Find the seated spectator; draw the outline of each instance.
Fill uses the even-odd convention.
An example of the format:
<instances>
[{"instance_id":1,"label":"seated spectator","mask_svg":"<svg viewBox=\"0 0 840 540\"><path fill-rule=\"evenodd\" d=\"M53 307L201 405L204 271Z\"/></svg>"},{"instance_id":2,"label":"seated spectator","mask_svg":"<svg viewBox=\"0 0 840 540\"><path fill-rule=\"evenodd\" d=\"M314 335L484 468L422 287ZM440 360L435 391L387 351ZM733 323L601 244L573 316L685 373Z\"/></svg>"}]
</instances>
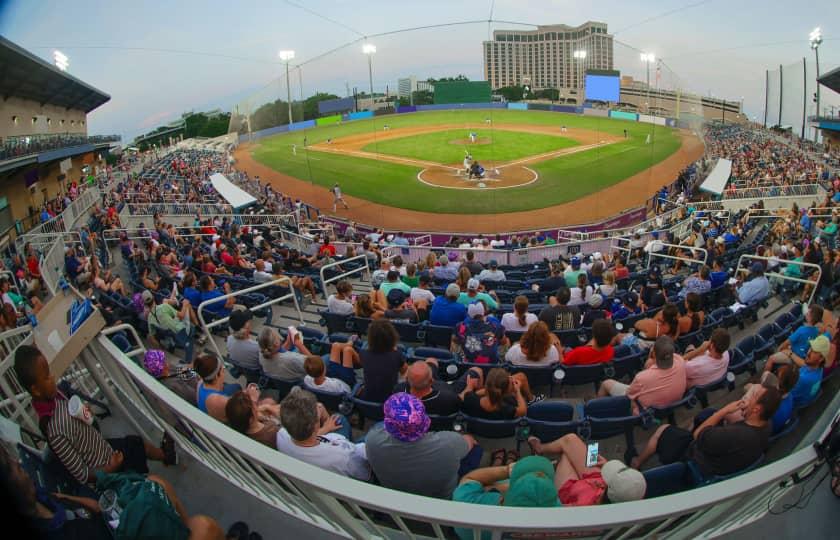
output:
<instances>
[{"instance_id":1,"label":"seated spectator","mask_svg":"<svg viewBox=\"0 0 840 540\"><path fill-rule=\"evenodd\" d=\"M681 335L695 332L701 328L705 319L705 314L702 308L702 299L699 294L692 292L685 296L684 304L685 302L686 313L678 318L679 334Z\"/></svg>"},{"instance_id":2,"label":"seated spectator","mask_svg":"<svg viewBox=\"0 0 840 540\"><path fill-rule=\"evenodd\" d=\"M538 319L546 324L550 331L572 330L580 327L581 321L580 311L577 307L571 306L567 306L571 296L570 289L566 287L560 287L557 291L556 296L549 296L549 306L545 307L539 314Z\"/></svg>"},{"instance_id":3,"label":"seated spectator","mask_svg":"<svg viewBox=\"0 0 840 540\"><path fill-rule=\"evenodd\" d=\"M469 269L465 266L461 266L458 271L458 273L455 282L459 287L462 292L466 292L468 289L468 282L472 279L472 275Z\"/></svg>"},{"instance_id":4,"label":"seated spectator","mask_svg":"<svg viewBox=\"0 0 840 540\"><path fill-rule=\"evenodd\" d=\"M409 297L417 310L420 317L423 321L428 318L429 311L435 300L434 294L429 290L431 286L432 280L428 274L424 274L418 277L418 284L412 288Z\"/></svg>"},{"instance_id":5,"label":"seated spectator","mask_svg":"<svg viewBox=\"0 0 840 540\"><path fill-rule=\"evenodd\" d=\"M407 323L415 323L419 322L419 317L410 300L406 293L399 289L392 289L387 296L388 309L384 313L384 318L388 319L394 322Z\"/></svg>"},{"instance_id":6,"label":"seated spectator","mask_svg":"<svg viewBox=\"0 0 840 540\"><path fill-rule=\"evenodd\" d=\"M771 355L765 365L764 371L772 371L777 365L790 364L793 356L803 359L806 357L809 347L810 341L817 337L820 333L820 325L823 320L824 311L822 307L813 303L806 312L804 323L799 327L784 341L778 346L778 352Z\"/></svg>"},{"instance_id":7,"label":"seated spectator","mask_svg":"<svg viewBox=\"0 0 840 540\"><path fill-rule=\"evenodd\" d=\"M475 260L475 253L472 251L467 251L465 254L465 262L462 266L466 267L470 271L471 275L480 276L481 272L484 270L484 266L479 262Z\"/></svg>"},{"instance_id":8,"label":"seated spectator","mask_svg":"<svg viewBox=\"0 0 840 540\"><path fill-rule=\"evenodd\" d=\"M417 274L417 264L411 263L403 267L405 271L401 275L400 280L405 284L413 289L414 288L418 287L420 280L419 276Z\"/></svg>"},{"instance_id":9,"label":"seated spectator","mask_svg":"<svg viewBox=\"0 0 840 540\"><path fill-rule=\"evenodd\" d=\"M740 400L731 402L703 420L696 418L693 432L667 424L660 426L649 440L644 450L633 462L634 468L640 468L654 453L658 454L660 463L668 464L680 461L693 461L703 476L728 475L734 474L756 463L768 447L770 430L768 424L779 406L781 395L777 389L763 387L748 401ZM745 421L723 425L725 416L739 410L743 410Z\"/></svg>"},{"instance_id":10,"label":"seated spectator","mask_svg":"<svg viewBox=\"0 0 840 540\"><path fill-rule=\"evenodd\" d=\"M583 314L581 326L591 328L596 320L601 319L611 319L612 315L609 310L603 309L604 299L601 295L596 293L590 296L588 300L589 309Z\"/></svg>"},{"instance_id":11,"label":"seated spectator","mask_svg":"<svg viewBox=\"0 0 840 540\"><path fill-rule=\"evenodd\" d=\"M709 278L711 285L711 289L716 289L726 284L729 278L728 272L724 270L721 262L719 259L715 259L712 264L712 272L710 273Z\"/></svg>"},{"instance_id":12,"label":"seated spectator","mask_svg":"<svg viewBox=\"0 0 840 540\"><path fill-rule=\"evenodd\" d=\"M650 269L646 280L641 290L640 295L642 309L646 310L663 306L667 300L664 293L663 282L660 274L659 267L654 265Z\"/></svg>"},{"instance_id":13,"label":"seated spectator","mask_svg":"<svg viewBox=\"0 0 840 540\"><path fill-rule=\"evenodd\" d=\"M393 290L401 290L407 297L411 291L411 287L401 281L399 272L395 270L389 270L386 276L386 280L381 284L377 293L377 301L382 305L386 304L388 294Z\"/></svg>"},{"instance_id":14,"label":"seated spectator","mask_svg":"<svg viewBox=\"0 0 840 540\"><path fill-rule=\"evenodd\" d=\"M201 302L201 292L196 287L196 277L194 273L190 271L185 274L181 284L181 288L182 296L189 301L191 306L193 306L194 310L197 309Z\"/></svg>"},{"instance_id":15,"label":"seated spectator","mask_svg":"<svg viewBox=\"0 0 840 540\"><path fill-rule=\"evenodd\" d=\"M760 262L754 262L751 267L751 273L748 280L737 288L736 293L737 300L740 304L747 305L764 300L768 297L770 290L768 281L764 274L764 265Z\"/></svg>"},{"instance_id":16,"label":"seated spectator","mask_svg":"<svg viewBox=\"0 0 840 540\"><path fill-rule=\"evenodd\" d=\"M782 431L788 421L794 415L794 398L791 392L798 382L799 378L799 368L795 365L786 365L780 367L777 372L778 388L781 395L780 404L776 412L772 418L772 426L774 435Z\"/></svg>"},{"instance_id":17,"label":"seated spectator","mask_svg":"<svg viewBox=\"0 0 840 540\"><path fill-rule=\"evenodd\" d=\"M614 358L614 350L612 342L615 335L615 331L612 325L608 320L602 318L594 321L592 328L593 339L585 345L575 348L561 356L562 363L569 366L580 365L591 365L609 362Z\"/></svg>"},{"instance_id":18,"label":"seated spectator","mask_svg":"<svg viewBox=\"0 0 840 540\"><path fill-rule=\"evenodd\" d=\"M466 380L466 386L460 395L462 402L462 409L466 415L492 420L508 420L526 415L528 404L544 399L543 395L535 396L531 391L527 377L523 372L512 375L502 368L493 368L489 372L482 388L480 379L471 377Z\"/></svg>"},{"instance_id":19,"label":"seated spectator","mask_svg":"<svg viewBox=\"0 0 840 540\"><path fill-rule=\"evenodd\" d=\"M654 317L640 320L635 323L635 328L639 333L640 340L652 341L661 336L668 336L675 340L679 335L679 309L675 304L667 303L663 309L656 313Z\"/></svg>"},{"instance_id":20,"label":"seated spectator","mask_svg":"<svg viewBox=\"0 0 840 540\"><path fill-rule=\"evenodd\" d=\"M510 347L505 356L505 360L513 365L534 366L546 366L558 363L562 357L562 345L558 337L549 331L547 325L540 320L531 325L521 338L519 342Z\"/></svg>"},{"instance_id":21,"label":"seated spectator","mask_svg":"<svg viewBox=\"0 0 840 540\"><path fill-rule=\"evenodd\" d=\"M795 408L811 403L817 396L820 390L822 379L822 370L830 351L830 340L824 335L820 335L809 342L810 347L804 359L791 352L790 357L791 362L799 367L799 380L791 391Z\"/></svg>"},{"instance_id":22,"label":"seated spectator","mask_svg":"<svg viewBox=\"0 0 840 540\"><path fill-rule=\"evenodd\" d=\"M256 402L247 391L239 390L227 400L224 410L227 421L231 428L273 449L277 449L277 435L280 428L276 421L272 418L261 415Z\"/></svg>"},{"instance_id":23,"label":"seated spectator","mask_svg":"<svg viewBox=\"0 0 840 540\"><path fill-rule=\"evenodd\" d=\"M595 293L600 295L607 299L614 297L618 289L616 282L615 272L609 270L603 273L603 282L596 288Z\"/></svg>"},{"instance_id":24,"label":"seated spectator","mask_svg":"<svg viewBox=\"0 0 840 540\"><path fill-rule=\"evenodd\" d=\"M703 294L711 290L712 286L712 283L710 279L710 269L705 265L700 267L698 272L687 277L683 282L683 286L679 294L680 298L685 298L690 293Z\"/></svg>"},{"instance_id":25,"label":"seated spectator","mask_svg":"<svg viewBox=\"0 0 840 540\"><path fill-rule=\"evenodd\" d=\"M642 309L639 305L639 299L636 293L628 292L624 297L623 301L620 302L616 299L611 308L612 318L615 321L619 321L625 318L640 314Z\"/></svg>"},{"instance_id":26,"label":"seated spectator","mask_svg":"<svg viewBox=\"0 0 840 540\"><path fill-rule=\"evenodd\" d=\"M71 282L81 285L87 284L91 277L91 269L89 260L85 257L78 257L74 247L68 246L65 250L65 269L67 276Z\"/></svg>"},{"instance_id":27,"label":"seated spectator","mask_svg":"<svg viewBox=\"0 0 840 540\"><path fill-rule=\"evenodd\" d=\"M459 298L461 293L459 288L455 283L450 283L446 288L444 296L437 297L432 305L429 318L429 322L434 325L453 327L465 319L467 315L467 306L459 303Z\"/></svg>"},{"instance_id":28,"label":"seated spectator","mask_svg":"<svg viewBox=\"0 0 840 540\"><path fill-rule=\"evenodd\" d=\"M552 261L549 265L550 276L532 286L532 289L535 285L537 291L555 291L561 287L566 287L563 264L559 261Z\"/></svg>"},{"instance_id":29,"label":"seated spectator","mask_svg":"<svg viewBox=\"0 0 840 540\"><path fill-rule=\"evenodd\" d=\"M651 349L644 369L636 374L631 383L627 385L611 379L605 380L601 385L598 392L598 397L615 396L626 396L631 400L634 414L639 414L639 408L658 407L665 407L682 398L686 388L685 362L680 356L674 353L675 349L673 340L666 336L659 337Z\"/></svg>"},{"instance_id":30,"label":"seated spectator","mask_svg":"<svg viewBox=\"0 0 840 540\"><path fill-rule=\"evenodd\" d=\"M173 304L177 306L177 300L173 297L168 298L156 305L155 297L152 292L146 290L141 294L145 307L150 311L147 319L150 335L159 341L161 330L169 333L176 346L184 348L185 353L182 363L187 364L193 363L195 328L190 321L192 311L188 300L182 300L180 310L176 310Z\"/></svg>"},{"instance_id":31,"label":"seated spectator","mask_svg":"<svg viewBox=\"0 0 840 540\"><path fill-rule=\"evenodd\" d=\"M355 315L358 317L374 319L378 319L384 316L384 309L373 301L373 297L369 294L366 293L358 296L354 305Z\"/></svg>"},{"instance_id":32,"label":"seated spectator","mask_svg":"<svg viewBox=\"0 0 840 540\"><path fill-rule=\"evenodd\" d=\"M460 304L467 305L471 304L477 301L482 301L489 310L493 311L498 308L497 300L490 294L481 291L481 285L478 279L472 278L467 281L467 292L461 292L458 301Z\"/></svg>"},{"instance_id":33,"label":"seated spectator","mask_svg":"<svg viewBox=\"0 0 840 540\"><path fill-rule=\"evenodd\" d=\"M565 287L569 288L576 287L578 283L578 276L586 273L586 269L581 269L581 259L577 256L573 256L570 261L570 265L564 270Z\"/></svg>"},{"instance_id":34,"label":"seated spectator","mask_svg":"<svg viewBox=\"0 0 840 540\"><path fill-rule=\"evenodd\" d=\"M122 296L129 296L120 277L113 275L110 270L105 270L103 273L98 264L94 264L92 269L93 277L93 286L98 290L107 293L111 292L116 293Z\"/></svg>"},{"instance_id":35,"label":"seated spectator","mask_svg":"<svg viewBox=\"0 0 840 540\"><path fill-rule=\"evenodd\" d=\"M476 302L468 306L468 319L458 323L452 336L452 350L461 356L465 361L479 363L499 363L498 349L500 345L506 342L504 330L498 322L485 318L485 312L484 303Z\"/></svg>"},{"instance_id":36,"label":"seated spectator","mask_svg":"<svg viewBox=\"0 0 840 540\"><path fill-rule=\"evenodd\" d=\"M254 264L254 270L252 278L255 283L264 283L272 281L274 279L272 274L266 270L266 262L262 259L257 259Z\"/></svg>"},{"instance_id":37,"label":"seated spectator","mask_svg":"<svg viewBox=\"0 0 840 540\"><path fill-rule=\"evenodd\" d=\"M154 446L135 435L129 435L121 438L105 439L92 422L81 421L70 415L68 399L57 390L55 378L50 372L49 362L37 347L29 345L19 345L15 351L14 370L21 387L31 395L33 407L39 416L39 424L52 452L70 475L82 484L96 482L96 472L110 473L130 471L142 474L148 473L147 459L161 461L168 465L174 465L176 461L174 441L165 434L160 448Z\"/></svg>"},{"instance_id":38,"label":"seated spectator","mask_svg":"<svg viewBox=\"0 0 840 540\"><path fill-rule=\"evenodd\" d=\"M254 316L249 308L242 310L234 310L231 314L229 320L229 326L232 333L228 335L226 342L228 355L232 363L238 367L253 370L260 370L260 347L256 340L251 338L251 322Z\"/></svg>"},{"instance_id":39,"label":"seated spectator","mask_svg":"<svg viewBox=\"0 0 840 540\"><path fill-rule=\"evenodd\" d=\"M409 394L397 393L388 398L384 405L384 422L373 425L366 437L367 457L372 469L382 486L408 493L446 499L450 498L457 485L459 476L477 467L480 462L481 450L472 436L449 431L429 432L431 421L421 400Z\"/></svg>"},{"instance_id":40,"label":"seated spectator","mask_svg":"<svg viewBox=\"0 0 840 540\"><path fill-rule=\"evenodd\" d=\"M581 273L578 277L578 281L575 287L570 288L570 298L568 302L568 306L579 306L587 304L593 293L593 287L588 284L587 274Z\"/></svg>"},{"instance_id":41,"label":"seated spectator","mask_svg":"<svg viewBox=\"0 0 840 540\"><path fill-rule=\"evenodd\" d=\"M625 264L623 257L619 255L614 258L614 264L612 270L614 272L616 280L628 279L630 275L630 272L628 268Z\"/></svg>"},{"instance_id":42,"label":"seated spectator","mask_svg":"<svg viewBox=\"0 0 840 540\"><path fill-rule=\"evenodd\" d=\"M224 283L224 292L219 291L216 286L214 279L210 275L205 275L200 278L201 302L205 302L209 300L220 299L209 304L205 305L203 309L221 318L229 316L236 303L235 297L221 298L225 295L231 293L231 289L229 281Z\"/></svg>"},{"instance_id":43,"label":"seated spectator","mask_svg":"<svg viewBox=\"0 0 840 540\"><path fill-rule=\"evenodd\" d=\"M408 366L405 383L400 383L394 388L394 393L407 392L414 396L422 401L428 414L439 416L447 416L455 413L460 410L461 401L458 395L466 386L466 373L451 385L437 379L438 369L437 361L431 358L425 361L416 361ZM479 369L476 376L482 376Z\"/></svg>"},{"instance_id":44,"label":"seated spectator","mask_svg":"<svg viewBox=\"0 0 840 540\"><path fill-rule=\"evenodd\" d=\"M336 294L330 295L327 300L327 308L328 312L341 315L353 315L354 311L352 292L352 286L348 280L341 280L336 285Z\"/></svg>"},{"instance_id":45,"label":"seated spectator","mask_svg":"<svg viewBox=\"0 0 840 540\"><path fill-rule=\"evenodd\" d=\"M514 313L507 313L502 316L501 323L506 331L523 332L527 331L530 326L538 320L537 316L529 311L529 302L527 297L520 295L515 298L514 303Z\"/></svg>"},{"instance_id":46,"label":"seated spectator","mask_svg":"<svg viewBox=\"0 0 840 540\"><path fill-rule=\"evenodd\" d=\"M706 385L721 380L726 374L731 359L728 351L730 344L730 334L726 329L717 328L712 333L709 339L693 350L686 352L684 356L686 379L686 387L691 388L695 386Z\"/></svg>"},{"instance_id":47,"label":"seated spectator","mask_svg":"<svg viewBox=\"0 0 840 540\"><path fill-rule=\"evenodd\" d=\"M305 387L321 391L344 394L349 394L355 383L355 375L353 357L344 354L344 358L334 359L330 357L329 365L325 365L324 361L320 356L312 355L305 358L304 369L307 375L303 378ZM352 351L352 345L341 350ZM331 370L334 375L329 375ZM341 371L341 376L336 375Z\"/></svg>"},{"instance_id":48,"label":"seated spectator","mask_svg":"<svg viewBox=\"0 0 840 540\"><path fill-rule=\"evenodd\" d=\"M435 267L434 274L435 279L447 281L453 281L457 278L458 266L455 262L451 263L449 259L446 255L441 255L438 260L439 266Z\"/></svg>"},{"instance_id":49,"label":"seated spectator","mask_svg":"<svg viewBox=\"0 0 840 540\"><path fill-rule=\"evenodd\" d=\"M174 370L171 368L166 360L165 353L160 350L151 349L146 351L143 363L145 370L167 388L192 405L196 406L196 398L198 383L198 376L191 366L180 366Z\"/></svg>"},{"instance_id":50,"label":"seated spectator","mask_svg":"<svg viewBox=\"0 0 840 540\"><path fill-rule=\"evenodd\" d=\"M364 481L371 480L371 469L367 460L365 443L354 444L343 434L336 431L343 426L349 427L348 419L335 415L329 417L325 424L321 425L317 400L313 394L296 386L281 402L281 423L283 427L277 434L277 449L285 454L334 473Z\"/></svg>"},{"instance_id":51,"label":"seated spectator","mask_svg":"<svg viewBox=\"0 0 840 540\"><path fill-rule=\"evenodd\" d=\"M601 504L607 502L614 503L634 501L643 499L646 491L646 482L644 476L638 471L617 460L608 461L601 455L597 455L597 463L591 467L587 467L587 445L577 434L571 433L551 442L543 443L536 437L529 437L528 442L535 456L545 456L558 459L554 476L554 485L562 505L569 506L581 506Z\"/></svg>"},{"instance_id":52,"label":"seated spectator","mask_svg":"<svg viewBox=\"0 0 840 540\"><path fill-rule=\"evenodd\" d=\"M363 371L364 384L358 396L364 400L382 403L391 395L400 375L405 374L407 366L403 353L398 350L399 335L390 321L383 319L373 320L368 329L367 341L368 347L360 352L360 358Z\"/></svg>"},{"instance_id":53,"label":"seated spectator","mask_svg":"<svg viewBox=\"0 0 840 540\"><path fill-rule=\"evenodd\" d=\"M488 268L481 271L477 277L479 281L483 283L487 281L496 282L507 280L506 279L504 272L498 269L498 262L494 259L489 261Z\"/></svg>"},{"instance_id":54,"label":"seated spectator","mask_svg":"<svg viewBox=\"0 0 840 540\"><path fill-rule=\"evenodd\" d=\"M287 382L293 382L302 381L306 375L304 368L305 357L312 354L305 346L302 335L298 332L288 332L285 340L281 341L280 336L274 328L266 326L262 329L258 339L261 353L260 360L261 368L264 374L271 378Z\"/></svg>"},{"instance_id":55,"label":"seated spectator","mask_svg":"<svg viewBox=\"0 0 840 540\"><path fill-rule=\"evenodd\" d=\"M241 389L239 384L225 382L225 364L215 354L205 353L196 357L194 367L201 380L198 384L196 398L196 406L203 412L222 422L226 422L224 407L229 397Z\"/></svg>"}]
</instances>

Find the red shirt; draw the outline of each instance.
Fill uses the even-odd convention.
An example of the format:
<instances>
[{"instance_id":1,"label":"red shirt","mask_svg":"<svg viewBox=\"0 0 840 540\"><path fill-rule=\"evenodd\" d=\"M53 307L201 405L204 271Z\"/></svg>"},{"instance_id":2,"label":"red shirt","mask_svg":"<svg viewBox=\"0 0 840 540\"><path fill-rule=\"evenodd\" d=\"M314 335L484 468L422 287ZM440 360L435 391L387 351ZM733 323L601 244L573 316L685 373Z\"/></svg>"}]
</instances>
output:
<instances>
[{"instance_id":1,"label":"red shirt","mask_svg":"<svg viewBox=\"0 0 840 540\"><path fill-rule=\"evenodd\" d=\"M231 266L235 266L236 262L232 255L227 251L225 251L221 253L220 258L222 262L226 265Z\"/></svg>"},{"instance_id":2,"label":"red shirt","mask_svg":"<svg viewBox=\"0 0 840 540\"><path fill-rule=\"evenodd\" d=\"M39 264L38 258L33 256L33 257L28 258L27 263L28 268L31 275L36 277L40 277Z\"/></svg>"},{"instance_id":3,"label":"red shirt","mask_svg":"<svg viewBox=\"0 0 840 540\"><path fill-rule=\"evenodd\" d=\"M626 267L622 267L614 270L614 272L616 279L624 279L629 277L630 273L628 268Z\"/></svg>"},{"instance_id":4,"label":"red shirt","mask_svg":"<svg viewBox=\"0 0 840 540\"><path fill-rule=\"evenodd\" d=\"M562 364L567 365L593 365L608 362L612 360L614 356L614 347L611 345L599 350L587 345L575 348L563 356Z\"/></svg>"},{"instance_id":5,"label":"red shirt","mask_svg":"<svg viewBox=\"0 0 840 540\"><path fill-rule=\"evenodd\" d=\"M334 257L336 253L336 248L332 244L328 244L326 245L322 245L319 251L319 255L324 255L326 251L329 255L330 257Z\"/></svg>"}]
</instances>

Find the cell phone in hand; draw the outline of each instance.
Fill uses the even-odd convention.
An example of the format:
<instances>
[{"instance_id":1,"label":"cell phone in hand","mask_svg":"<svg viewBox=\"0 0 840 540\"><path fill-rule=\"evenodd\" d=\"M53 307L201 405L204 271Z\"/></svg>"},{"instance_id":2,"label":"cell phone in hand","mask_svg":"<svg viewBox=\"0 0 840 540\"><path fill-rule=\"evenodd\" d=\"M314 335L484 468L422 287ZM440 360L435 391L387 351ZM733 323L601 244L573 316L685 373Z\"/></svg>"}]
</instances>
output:
<instances>
[{"instance_id":1,"label":"cell phone in hand","mask_svg":"<svg viewBox=\"0 0 840 540\"><path fill-rule=\"evenodd\" d=\"M593 467L597 465L599 452L599 442L594 442L587 445L586 463L586 467Z\"/></svg>"}]
</instances>

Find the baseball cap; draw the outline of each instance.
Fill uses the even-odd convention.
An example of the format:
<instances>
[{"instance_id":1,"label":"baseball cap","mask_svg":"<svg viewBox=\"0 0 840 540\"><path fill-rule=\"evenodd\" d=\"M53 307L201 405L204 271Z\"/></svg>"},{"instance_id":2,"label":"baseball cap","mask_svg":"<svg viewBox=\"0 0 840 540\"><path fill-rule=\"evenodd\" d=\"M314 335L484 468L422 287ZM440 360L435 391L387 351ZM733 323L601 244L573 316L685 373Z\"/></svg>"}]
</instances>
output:
<instances>
[{"instance_id":1,"label":"baseball cap","mask_svg":"<svg viewBox=\"0 0 840 540\"><path fill-rule=\"evenodd\" d=\"M450 283L447 287L445 291L445 297L458 297L460 294L460 289L458 285L454 283Z\"/></svg>"},{"instance_id":2,"label":"baseball cap","mask_svg":"<svg viewBox=\"0 0 840 540\"><path fill-rule=\"evenodd\" d=\"M560 506L556 488L554 484L554 469L548 459L542 456L528 456L516 462L511 472L508 490L504 497L504 505L515 507L556 507Z\"/></svg>"},{"instance_id":3,"label":"baseball cap","mask_svg":"<svg viewBox=\"0 0 840 540\"><path fill-rule=\"evenodd\" d=\"M597 308L601 306L603 303L603 297L599 294L594 294L589 298L588 302L589 306L593 308Z\"/></svg>"},{"instance_id":4,"label":"baseball cap","mask_svg":"<svg viewBox=\"0 0 840 540\"><path fill-rule=\"evenodd\" d=\"M474 302L468 306L468 315L471 319L477 316L484 316L485 312L484 309L484 305L480 302Z\"/></svg>"},{"instance_id":5,"label":"baseball cap","mask_svg":"<svg viewBox=\"0 0 840 540\"><path fill-rule=\"evenodd\" d=\"M653 231L651 234L651 235L654 239L658 239L659 237L659 231Z\"/></svg>"},{"instance_id":6,"label":"baseball cap","mask_svg":"<svg viewBox=\"0 0 840 540\"><path fill-rule=\"evenodd\" d=\"M628 502L643 499L646 491L646 482L642 473L626 465L622 462L618 460L610 460L601 467L601 474L607 486L607 495L610 501L614 503L621 502Z\"/></svg>"},{"instance_id":7,"label":"baseball cap","mask_svg":"<svg viewBox=\"0 0 840 540\"><path fill-rule=\"evenodd\" d=\"M239 309L235 310L230 314L229 319L229 325L231 329L235 332L241 330L244 326L246 322L250 321L253 317L251 310L247 308L243 310Z\"/></svg>"},{"instance_id":8,"label":"baseball cap","mask_svg":"<svg viewBox=\"0 0 840 540\"><path fill-rule=\"evenodd\" d=\"M431 421L421 400L410 394L403 392L395 394L388 398L384 405L384 428L394 438L403 442L414 442L422 438L429 430Z\"/></svg>"},{"instance_id":9,"label":"baseball cap","mask_svg":"<svg viewBox=\"0 0 840 540\"><path fill-rule=\"evenodd\" d=\"M751 265L750 269L752 273L754 273L759 274L764 272L764 265L760 262L755 262Z\"/></svg>"},{"instance_id":10,"label":"baseball cap","mask_svg":"<svg viewBox=\"0 0 840 540\"><path fill-rule=\"evenodd\" d=\"M638 302L638 296L635 292L631 292L624 296L626 297L625 298L624 303L629 305L633 305L635 306Z\"/></svg>"},{"instance_id":11,"label":"baseball cap","mask_svg":"<svg viewBox=\"0 0 840 540\"><path fill-rule=\"evenodd\" d=\"M426 273L423 273L419 275L419 282L423 284L428 284L432 282L432 280L430 276Z\"/></svg>"},{"instance_id":12,"label":"baseball cap","mask_svg":"<svg viewBox=\"0 0 840 540\"><path fill-rule=\"evenodd\" d=\"M387 298L388 306L393 308L399 306L405 301L406 295L402 290L398 289L393 289L388 293Z\"/></svg>"},{"instance_id":13,"label":"baseball cap","mask_svg":"<svg viewBox=\"0 0 840 540\"><path fill-rule=\"evenodd\" d=\"M490 268L494 268L494 269L498 267L498 263L497 260L493 259L491 259L488 264Z\"/></svg>"},{"instance_id":14,"label":"baseball cap","mask_svg":"<svg viewBox=\"0 0 840 540\"><path fill-rule=\"evenodd\" d=\"M602 260L603 256L601 252L595 252L591 254L592 258L592 259L598 261Z\"/></svg>"},{"instance_id":15,"label":"baseball cap","mask_svg":"<svg viewBox=\"0 0 840 540\"><path fill-rule=\"evenodd\" d=\"M144 304L150 304L154 302L154 296L152 292L148 290L144 290L141 295Z\"/></svg>"},{"instance_id":16,"label":"baseball cap","mask_svg":"<svg viewBox=\"0 0 840 540\"><path fill-rule=\"evenodd\" d=\"M468 290L476 290L479 288L480 284L479 280L475 278L472 278L468 280L467 287Z\"/></svg>"},{"instance_id":17,"label":"baseball cap","mask_svg":"<svg viewBox=\"0 0 840 540\"><path fill-rule=\"evenodd\" d=\"M577 268L580 267L581 262L579 257L575 256L573 257L572 257L570 262L573 268Z\"/></svg>"},{"instance_id":18,"label":"baseball cap","mask_svg":"<svg viewBox=\"0 0 840 540\"><path fill-rule=\"evenodd\" d=\"M830 342L828 338L824 335L820 335L813 339L814 340L809 340L810 347L812 351L820 353L823 357L827 357L829 353L830 347Z\"/></svg>"},{"instance_id":19,"label":"baseball cap","mask_svg":"<svg viewBox=\"0 0 840 540\"><path fill-rule=\"evenodd\" d=\"M146 351L143 362L146 372L156 378L162 377L166 363L165 354L162 350L151 349Z\"/></svg>"}]
</instances>

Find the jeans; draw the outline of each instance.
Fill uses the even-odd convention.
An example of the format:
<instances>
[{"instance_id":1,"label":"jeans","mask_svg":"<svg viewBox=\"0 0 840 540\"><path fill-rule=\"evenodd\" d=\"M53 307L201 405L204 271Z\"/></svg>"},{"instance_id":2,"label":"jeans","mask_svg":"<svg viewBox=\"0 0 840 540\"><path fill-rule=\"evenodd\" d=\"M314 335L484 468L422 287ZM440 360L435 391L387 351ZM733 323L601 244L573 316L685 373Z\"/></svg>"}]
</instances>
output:
<instances>
[{"instance_id":1,"label":"jeans","mask_svg":"<svg viewBox=\"0 0 840 540\"><path fill-rule=\"evenodd\" d=\"M192 362L194 353L194 333L190 327L190 332L185 329L181 329L175 336L175 342L177 346L184 348L185 352L185 356L181 363L185 364L189 364Z\"/></svg>"},{"instance_id":2,"label":"jeans","mask_svg":"<svg viewBox=\"0 0 840 540\"><path fill-rule=\"evenodd\" d=\"M478 468L479 468L483 453L483 449L478 445L475 445L465 457L461 459L458 474L459 478L468 473Z\"/></svg>"},{"instance_id":3,"label":"jeans","mask_svg":"<svg viewBox=\"0 0 840 540\"><path fill-rule=\"evenodd\" d=\"M338 429L333 432L344 436L347 440L352 442L352 430L349 419L343 415L337 415L339 418L339 423L340 425Z\"/></svg>"}]
</instances>

